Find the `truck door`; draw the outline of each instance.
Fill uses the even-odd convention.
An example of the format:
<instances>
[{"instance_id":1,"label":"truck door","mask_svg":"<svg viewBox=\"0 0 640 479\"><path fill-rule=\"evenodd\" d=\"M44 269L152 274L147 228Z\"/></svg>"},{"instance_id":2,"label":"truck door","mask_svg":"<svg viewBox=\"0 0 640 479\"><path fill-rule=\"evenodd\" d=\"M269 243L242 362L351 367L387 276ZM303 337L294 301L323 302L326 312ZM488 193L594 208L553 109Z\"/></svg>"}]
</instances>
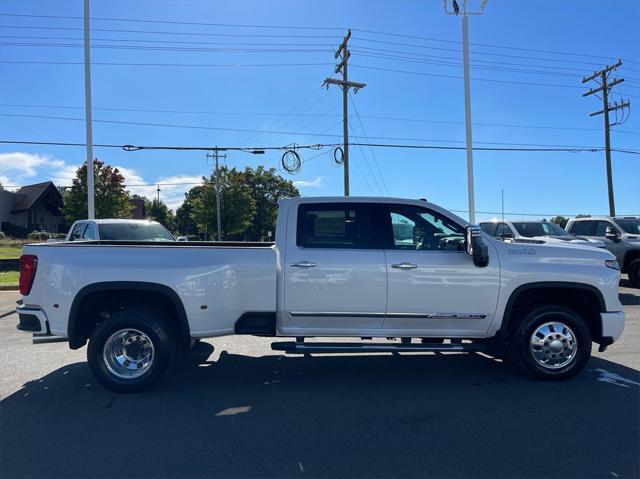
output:
<instances>
[{"instance_id":1,"label":"truck door","mask_svg":"<svg viewBox=\"0 0 640 479\"><path fill-rule=\"evenodd\" d=\"M297 212L293 211L289 214L297 214L296 231L287 231L286 255L283 262L284 272L284 308L285 320L279 329L296 328L316 329L323 334L338 334L347 330L361 331L381 328L385 313L387 288L386 267L381 236L375 233L375 223L381 216L375 215L376 203L299 203Z\"/></svg>"},{"instance_id":2,"label":"truck door","mask_svg":"<svg viewBox=\"0 0 640 479\"><path fill-rule=\"evenodd\" d=\"M406 335L427 335L434 336L463 335L487 330L494 316L499 292L500 271L494 248L489 244L491 258L488 267L481 268L474 265L472 259L464 250L464 228L452 220L426 207L414 205L388 204L386 211L386 232L385 251L388 279L387 313L382 329L402 330Z\"/></svg>"}]
</instances>

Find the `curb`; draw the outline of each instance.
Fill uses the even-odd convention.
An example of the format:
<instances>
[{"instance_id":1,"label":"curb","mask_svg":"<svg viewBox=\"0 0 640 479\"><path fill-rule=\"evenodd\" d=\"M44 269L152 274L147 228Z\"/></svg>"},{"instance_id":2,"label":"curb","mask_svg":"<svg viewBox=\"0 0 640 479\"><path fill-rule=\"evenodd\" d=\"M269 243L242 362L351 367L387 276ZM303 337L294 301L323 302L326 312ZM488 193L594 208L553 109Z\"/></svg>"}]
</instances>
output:
<instances>
[{"instance_id":1,"label":"curb","mask_svg":"<svg viewBox=\"0 0 640 479\"><path fill-rule=\"evenodd\" d=\"M0 285L0 291L19 291L19 285Z\"/></svg>"}]
</instances>

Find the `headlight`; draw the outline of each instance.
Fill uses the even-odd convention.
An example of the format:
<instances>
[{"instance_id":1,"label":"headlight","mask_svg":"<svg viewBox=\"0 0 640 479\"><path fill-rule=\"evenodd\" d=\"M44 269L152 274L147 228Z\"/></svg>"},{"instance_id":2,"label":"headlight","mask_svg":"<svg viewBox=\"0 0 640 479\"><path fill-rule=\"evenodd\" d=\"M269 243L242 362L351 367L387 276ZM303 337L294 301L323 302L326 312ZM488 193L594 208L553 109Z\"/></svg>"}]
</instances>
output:
<instances>
[{"instance_id":1,"label":"headlight","mask_svg":"<svg viewBox=\"0 0 640 479\"><path fill-rule=\"evenodd\" d=\"M605 265L606 267L614 269L619 270L621 269L619 264L617 260L605 260Z\"/></svg>"}]
</instances>

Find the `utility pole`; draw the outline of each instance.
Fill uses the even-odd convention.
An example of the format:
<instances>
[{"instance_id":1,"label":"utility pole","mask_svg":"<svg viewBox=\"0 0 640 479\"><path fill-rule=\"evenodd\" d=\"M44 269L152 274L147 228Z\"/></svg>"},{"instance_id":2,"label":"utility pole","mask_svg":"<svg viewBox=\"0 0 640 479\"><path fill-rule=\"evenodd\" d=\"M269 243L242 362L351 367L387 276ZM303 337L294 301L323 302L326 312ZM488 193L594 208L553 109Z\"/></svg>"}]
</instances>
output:
<instances>
[{"instance_id":1,"label":"utility pole","mask_svg":"<svg viewBox=\"0 0 640 479\"><path fill-rule=\"evenodd\" d=\"M217 240L222 242L221 221L221 206L220 191L219 168L219 158L226 158L226 155L221 155L218 148L215 148L212 156L209 152L207 155L207 158L215 158L215 166L216 200L216 206L217 228Z\"/></svg>"},{"instance_id":2,"label":"utility pole","mask_svg":"<svg viewBox=\"0 0 640 479\"><path fill-rule=\"evenodd\" d=\"M322 86L328 88L330 84L338 85L342 88L343 98L343 156L342 161L344 169L344 195L349 197L349 164L348 115L348 96L349 88L354 88L354 93L357 93L359 89L364 88L367 84L348 81L348 60L351 54L348 48L348 42L351 36L351 31L350 29L335 53L334 59L341 58L335 69L335 73L342 72L342 80L338 80L330 78L326 78Z\"/></svg>"},{"instance_id":3,"label":"utility pole","mask_svg":"<svg viewBox=\"0 0 640 479\"><path fill-rule=\"evenodd\" d=\"M481 15L488 0L482 0L479 11L472 12L467 9L468 0L462 0L462 21L463 55L464 86L465 104L466 145L467 172L468 194L469 220L471 224L475 224L475 201L474 182L473 159L473 149L470 88L469 44L468 25L468 15ZM457 0L452 0L452 10L448 10L447 0L443 0L445 13L457 16L461 13Z\"/></svg>"},{"instance_id":4,"label":"utility pole","mask_svg":"<svg viewBox=\"0 0 640 479\"><path fill-rule=\"evenodd\" d=\"M160 191L161 193L160 185L157 185L157 205L159 205L160 201Z\"/></svg>"},{"instance_id":5,"label":"utility pole","mask_svg":"<svg viewBox=\"0 0 640 479\"><path fill-rule=\"evenodd\" d=\"M84 69L85 91L85 118L86 142L87 189L88 219L94 219L95 215L94 174L92 124L91 80L90 40L90 19L89 0L84 0Z\"/></svg>"},{"instance_id":6,"label":"utility pole","mask_svg":"<svg viewBox=\"0 0 640 479\"><path fill-rule=\"evenodd\" d=\"M599 82L597 88L592 88L581 96L586 97L594 94L603 101L603 109L590 114L590 116L604 115L605 150L607 182L609 205L609 216L615 216L615 205L613 187L610 138L610 130L611 126L610 121L609 112L618 110L630 107L630 100L615 102L612 106L609 102L609 92L615 86L623 82L624 78L615 78L609 84L608 79L609 74L622 65L622 61L618 60L615 64L607 66L599 71L595 71L589 76L583 78L582 83L593 81ZM598 97L598 92L602 92L602 97Z\"/></svg>"}]
</instances>

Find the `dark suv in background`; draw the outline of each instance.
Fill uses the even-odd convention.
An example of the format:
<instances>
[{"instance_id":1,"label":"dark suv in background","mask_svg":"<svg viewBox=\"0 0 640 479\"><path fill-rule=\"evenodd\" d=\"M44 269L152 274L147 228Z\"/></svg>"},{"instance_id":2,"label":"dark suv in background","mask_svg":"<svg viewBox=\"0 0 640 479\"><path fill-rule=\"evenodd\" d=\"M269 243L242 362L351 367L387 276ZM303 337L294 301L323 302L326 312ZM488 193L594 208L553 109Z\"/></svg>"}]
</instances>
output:
<instances>
[{"instance_id":1,"label":"dark suv in background","mask_svg":"<svg viewBox=\"0 0 640 479\"><path fill-rule=\"evenodd\" d=\"M627 273L631 284L635 287L640 287L640 217L629 216L625 217L592 216L570 219L565 229L572 234L604 241L606 248L615 255L621 267L622 273Z\"/></svg>"}]
</instances>

